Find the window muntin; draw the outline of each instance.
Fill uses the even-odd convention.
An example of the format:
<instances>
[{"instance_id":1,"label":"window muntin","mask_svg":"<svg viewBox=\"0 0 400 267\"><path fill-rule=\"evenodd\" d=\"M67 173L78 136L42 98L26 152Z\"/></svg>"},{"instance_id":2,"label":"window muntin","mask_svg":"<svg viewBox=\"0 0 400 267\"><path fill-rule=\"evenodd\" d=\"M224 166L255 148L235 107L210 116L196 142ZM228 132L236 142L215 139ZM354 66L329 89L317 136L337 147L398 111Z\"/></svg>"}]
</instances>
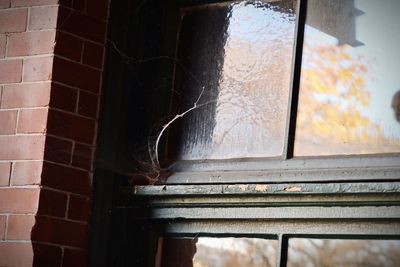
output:
<instances>
[{"instance_id":1,"label":"window muntin","mask_svg":"<svg viewBox=\"0 0 400 267\"><path fill-rule=\"evenodd\" d=\"M399 19L396 10L400 10L400 2L395 0L377 1L369 0L359 1L308 1L304 38L301 75L294 155L301 156L370 154L377 153L392 153L400 151L400 121L396 121L395 112L392 107L393 97L400 89L400 78L398 74L400 67L400 55L397 45L400 41L400 28L392 26L398 25Z\"/></svg>"},{"instance_id":2,"label":"window muntin","mask_svg":"<svg viewBox=\"0 0 400 267\"><path fill-rule=\"evenodd\" d=\"M359 182L338 184L338 179L342 180L357 171L355 179L360 180L383 179L387 180L399 179L398 157L375 157L339 158L325 158L258 161L258 162L247 161L228 162L228 166L221 164L205 166L203 162L185 166L181 169L175 169L182 175L175 192L170 193L170 185L157 186L160 194L168 195L164 199L158 195L145 194L144 199L137 195L140 187L118 188L118 197L123 192L136 196L131 203L125 197L117 201L101 191L98 198L113 202L112 212L108 205L104 209L106 215L113 214L113 227L112 242L106 241L112 251L112 266L151 266L153 247L147 246L153 241L154 235L174 235L195 238L204 235L220 236L239 235L252 237L256 235L273 235L283 243L285 237L312 237L326 235L328 239L335 235L344 238L358 238L399 238L399 184L395 182ZM159 54L140 54L141 49L130 49L128 53L135 51L138 61L118 56L119 60L132 60L126 68L129 77L142 78L131 66L144 66L153 71L147 76L154 77L154 62L161 62ZM134 16L128 15L136 23L144 13L143 2L122 2L134 5ZM119 40L122 30L130 30L125 23L118 23L112 39L118 48L123 41ZM105 173L104 177L106 190L112 191L117 185L109 183L122 177ZM132 24L146 32L153 32L141 26L149 25L159 17L156 11L145 23ZM151 102L143 103L143 98L136 98L137 103L133 104L130 97L124 97L130 105L142 108ZM301 175L306 184L293 183L283 184L285 173L289 169L290 174L285 181L298 182L297 175ZM183 206L182 213L169 209L164 213L157 211L154 207L163 208ZM208 189L200 185L181 185L192 182L197 183L217 182ZM142 40L149 40L140 35L132 34L135 45ZM154 5L145 9L152 11L162 2L143 1ZM146 120L147 111L142 111L136 113L142 120ZM331 181L326 183L310 184L310 176L315 181ZM276 214L272 220L268 207L272 207ZM153 97L159 96L159 91L152 88L151 92ZM117 93L113 84L108 91L112 95ZM136 129L142 128L130 120L129 124ZM143 83L139 91L150 92ZM215 219L216 215L229 215L232 217ZM177 199L180 192L190 195ZM155 186L145 186L145 190L154 190ZM207 213L202 215L202 207L208 207ZM107 250L102 250L96 257L106 254ZM100 217L102 222L108 227L109 222ZM148 45L164 43L148 41ZM183 217L188 215L188 211L197 217ZM316 166L321 167L316 173L312 169ZM232 168L241 173L225 171ZM113 4L121 7L121 2L117 1ZM204 173L215 171L210 177ZM191 205L191 197L195 198L195 203ZM225 212L223 206L232 208ZM246 188L253 191L249 196ZM142 214L146 218L136 218ZM254 184L256 180L263 184ZM241 197L231 196L237 193ZM117 69L117 73L125 73ZM235 181L241 184L234 185Z\"/></svg>"},{"instance_id":3,"label":"window muntin","mask_svg":"<svg viewBox=\"0 0 400 267\"><path fill-rule=\"evenodd\" d=\"M229 183L240 182L280 182L358 180L389 180L398 179L400 174L399 166L399 150L395 151L394 146L389 149L391 153L376 150L372 155L353 150L353 154L344 153L346 157L337 153L323 153L324 143L320 144L322 153L298 153L300 147L295 138L301 138L301 129L297 135L297 127L303 127L300 121L299 126L296 125L297 107L299 102L300 113L302 108L302 98L298 101L298 95L300 82L304 27L313 27L326 35L330 35L344 44L355 46L359 45L354 32L349 32L333 27L338 24L345 28L355 26L357 22L357 17L360 13L356 8L359 2L349 1L312 1L300 1L301 10L297 11L296 42L296 50L292 74L292 90L289 103L290 108L289 123L285 139L285 148L282 158L239 158L227 160L216 160L204 159L200 161L192 160L182 160L175 163L171 168L172 174L165 183L218 183L225 182ZM395 120L394 112L390 108L390 99L386 99L386 109L389 109L388 119ZM311 15L306 18L307 8L311 7L315 9L310 11ZM326 14L325 20L318 19L320 13ZM333 14L338 15L339 19L334 18ZM297 145L296 155L294 153Z\"/></svg>"},{"instance_id":4,"label":"window muntin","mask_svg":"<svg viewBox=\"0 0 400 267\"><path fill-rule=\"evenodd\" d=\"M183 116L177 160L212 160L216 159L286 157L284 148L287 144L291 150L288 155L300 156L349 155L396 153L400 152L400 128L395 114L399 113L396 102L400 102L394 95L400 90L400 81L396 71L400 68L396 44L400 35L397 28L390 31L386 30L397 24L398 18L394 10L400 9L398 1L387 0L385 4L371 0L357 1L311 1L307 3L304 37L304 44L300 44L303 51L298 105L297 122L294 122L296 135L286 140L286 122L290 80L290 70L294 41L295 1L274 1L270 3L228 2L221 4L200 5L186 9L182 17L180 33L178 39L178 55L181 46L185 49L182 62L189 67L183 75L195 74L199 79L188 78L182 86L184 110L188 110L200 95L202 99L198 103L205 106ZM215 26L217 22L209 18L219 15L221 19L219 28ZM194 35L191 31L208 33ZM301 69L295 69L294 77ZM294 139L294 145L290 144L290 139ZM196 48L190 49L192 42Z\"/></svg>"},{"instance_id":5,"label":"window muntin","mask_svg":"<svg viewBox=\"0 0 400 267\"><path fill-rule=\"evenodd\" d=\"M316 267L325 266L362 267L366 266L377 267L394 267L400 265L400 240L357 239L353 238L343 239L339 237L335 239L323 237L319 238L291 237L282 239L265 239L261 237L203 237L194 238L179 238L167 237L161 239L163 246L167 246L160 260L162 267L183 266L204 267L202 266L241 267L262 266L271 267L276 266L299 267ZM280 261L278 266L278 257Z\"/></svg>"}]
</instances>

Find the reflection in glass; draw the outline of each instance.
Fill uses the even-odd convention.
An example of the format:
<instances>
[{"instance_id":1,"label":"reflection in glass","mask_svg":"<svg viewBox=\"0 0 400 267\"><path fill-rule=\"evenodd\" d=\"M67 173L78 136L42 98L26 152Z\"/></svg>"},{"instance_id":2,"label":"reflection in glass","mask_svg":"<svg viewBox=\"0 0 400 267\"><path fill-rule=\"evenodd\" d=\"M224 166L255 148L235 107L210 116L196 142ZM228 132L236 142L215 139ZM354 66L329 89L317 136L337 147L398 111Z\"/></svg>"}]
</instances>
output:
<instances>
[{"instance_id":1,"label":"reflection in glass","mask_svg":"<svg viewBox=\"0 0 400 267\"><path fill-rule=\"evenodd\" d=\"M177 266L186 267L257 267L261 266L266 267L271 267L276 266L278 242L277 240L269 240L257 238L214 238L203 237L195 239L178 239L170 238L164 239L163 252L161 264L162 267L175 267Z\"/></svg>"},{"instance_id":2,"label":"reflection in glass","mask_svg":"<svg viewBox=\"0 0 400 267\"><path fill-rule=\"evenodd\" d=\"M194 267L214 266L227 267L251 267L262 266L269 267L276 266L276 259L278 243L277 240L270 240L254 238L199 238L196 245L197 251L193 259Z\"/></svg>"},{"instance_id":3,"label":"reflection in glass","mask_svg":"<svg viewBox=\"0 0 400 267\"><path fill-rule=\"evenodd\" d=\"M329 1L309 0L308 5L304 41L295 147L294 155L298 156L348 154L359 154L400 152L400 123L396 119L396 112L394 96L400 89L400 53L399 49L400 37L400 18L398 14L400 7L400 0L345 0Z\"/></svg>"},{"instance_id":4,"label":"reflection in glass","mask_svg":"<svg viewBox=\"0 0 400 267\"><path fill-rule=\"evenodd\" d=\"M179 112L183 112L193 106L200 95L197 108L183 117L179 133L171 131L169 138L177 139L179 149L177 157L184 160L201 159L218 159L252 157L269 157L280 156L283 152L294 34L295 24L295 0L279 1L259 1L249 2L245 1L204 5L182 9L178 48L179 63L176 67L175 90L181 93L181 103L174 104L182 107Z\"/></svg>"},{"instance_id":5,"label":"reflection in glass","mask_svg":"<svg viewBox=\"0 0 400 267\"><path fill-rule=\"evenodd\" d=\"M344 267L363 267L367 266L372 267L391 267L400 266L400 241L394 240L335 240L313 239L289 239L288 262L287 267L335 267L339 266Z\"/></svg>"}]
</instances>

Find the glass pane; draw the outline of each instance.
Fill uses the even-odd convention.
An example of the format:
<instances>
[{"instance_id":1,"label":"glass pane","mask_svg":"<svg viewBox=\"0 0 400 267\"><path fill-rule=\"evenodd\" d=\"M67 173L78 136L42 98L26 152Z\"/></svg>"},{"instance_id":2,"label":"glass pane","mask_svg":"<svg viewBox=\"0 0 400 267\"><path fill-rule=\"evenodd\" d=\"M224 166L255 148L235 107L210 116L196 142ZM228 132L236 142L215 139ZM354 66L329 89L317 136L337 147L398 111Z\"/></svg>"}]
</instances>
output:
<instances>
[{"instance_id":1,"label":"glass pane","mask_svg":"<svg viewBox=\"0 0 400 267\"><path fill-rule=\"evenodd\" d=\"M170 267L175 266L187 267L191 266L196 267L255 267L261 266L270 267L276 266L278 244L278 240L270 240L255 238L214 238L203 237L196 239L165 239L163 242L163 253L161 263L161 267Z\"/></svg>"},{"instance_id":2,"label":"glass pane","mask_svg":"<svg viewBox=\"0 0 400 267\"><path fill-rule=\"evenodd\" d=\"M253 157L271 157L283 155L285 130L295 25L295 0L286 1L259 1L249 2L245 1L217 4L210 4L182 9L178 46L178 62L176 66L175 85L176 96L174 100L179 99L175 105L181 108L177 113L184 113L197 103L197 108L184 116L181 122L180 130L170 131L169 137L177 146L176 157L183 160L206 159L219 159Z\"/></svg>"},{"instance_id":3,"label":"glass pane","mask_svg":"<svg viewBox=\"0 0 400 267\"><path fill-rule=\"evenodd\" d=\"M304 41L295 147L294 154L298 156L317 155L360 154L400 152L400 54L399 50L400 36L400 18L398 14L400 7L400 1L396 0L341 0L329 1L309 0L308 5Z\"/></svg>"},{"instance_id":4,"label":"glass pane","mask_svg":"<svg viewBox=\"0 0 400 267\"><path fill-rule=\"evenodd\" d=\"M287 267L318 267L322 266L327 267L363 267L367 266L372 267L391 267L400 266L400 241L394 240L335 240L313 239L289 239L288 262Z\"/></svg>"}]
</instances>

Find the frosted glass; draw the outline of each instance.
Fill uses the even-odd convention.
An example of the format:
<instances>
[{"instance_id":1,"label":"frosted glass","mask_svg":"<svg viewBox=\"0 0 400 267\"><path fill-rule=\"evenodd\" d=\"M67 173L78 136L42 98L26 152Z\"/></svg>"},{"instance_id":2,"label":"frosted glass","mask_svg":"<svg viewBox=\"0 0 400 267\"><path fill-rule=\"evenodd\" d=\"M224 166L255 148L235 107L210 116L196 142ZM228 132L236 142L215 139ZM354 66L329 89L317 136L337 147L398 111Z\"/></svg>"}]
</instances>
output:
<instances>
[{"instance_id":1,"label":"frosted glass","mask_svg":"<svg viewBox=\"0 0 400 267\"><path fill-rule=\"evenodd\" d=\"M190 109L199 97L197 108L183 117L179 133L172 134L177 139L178 147L177 158L186 160L203 159L217 159L263 157L277 157L283 154L293 47L295 26L295 1L262 1L248 2L242 1L230 3L204 5L182 9L180 32L178 38L178 55L179 63L176 67L175 91L180 92L180 112Z\"/></svg>"}]
</instances>

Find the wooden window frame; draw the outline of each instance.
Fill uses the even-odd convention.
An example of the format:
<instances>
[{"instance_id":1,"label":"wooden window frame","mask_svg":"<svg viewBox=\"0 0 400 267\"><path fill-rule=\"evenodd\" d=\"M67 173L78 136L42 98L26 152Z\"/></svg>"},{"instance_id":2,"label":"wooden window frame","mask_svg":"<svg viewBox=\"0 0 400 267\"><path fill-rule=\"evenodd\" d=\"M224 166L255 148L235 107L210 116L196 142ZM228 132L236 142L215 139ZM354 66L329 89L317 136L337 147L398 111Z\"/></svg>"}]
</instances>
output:
<instances>
[{"instance_id":1,"label":"wooden window frame","mask_svg":"<svg viewBox=\"0 0 400 267\"><path fill-rule=\"evenodd\" d=\"M125 177L98 166L95 177L95 187L94 210L92 218L92 228L90 266L154 266L157 252L157 239L164 236L196 238L203 236L223 237L228 236L259 237L279 240L279 253L277 266L286 266L288 246L288 239L294 237L326 238L385 239L400 239L400 154L384 154L345 156L333 156L294 158L293 153L300 78L302 50L307 0L298 0L295 47L292 68L292 81L287 123L285 157L277 159L246 159L215 161L196 161L178 162L172 169L172 173L163 184L127 186ZM103 232L103 236L98 235L99 231Z\"/></svg>"}]
</instances>

